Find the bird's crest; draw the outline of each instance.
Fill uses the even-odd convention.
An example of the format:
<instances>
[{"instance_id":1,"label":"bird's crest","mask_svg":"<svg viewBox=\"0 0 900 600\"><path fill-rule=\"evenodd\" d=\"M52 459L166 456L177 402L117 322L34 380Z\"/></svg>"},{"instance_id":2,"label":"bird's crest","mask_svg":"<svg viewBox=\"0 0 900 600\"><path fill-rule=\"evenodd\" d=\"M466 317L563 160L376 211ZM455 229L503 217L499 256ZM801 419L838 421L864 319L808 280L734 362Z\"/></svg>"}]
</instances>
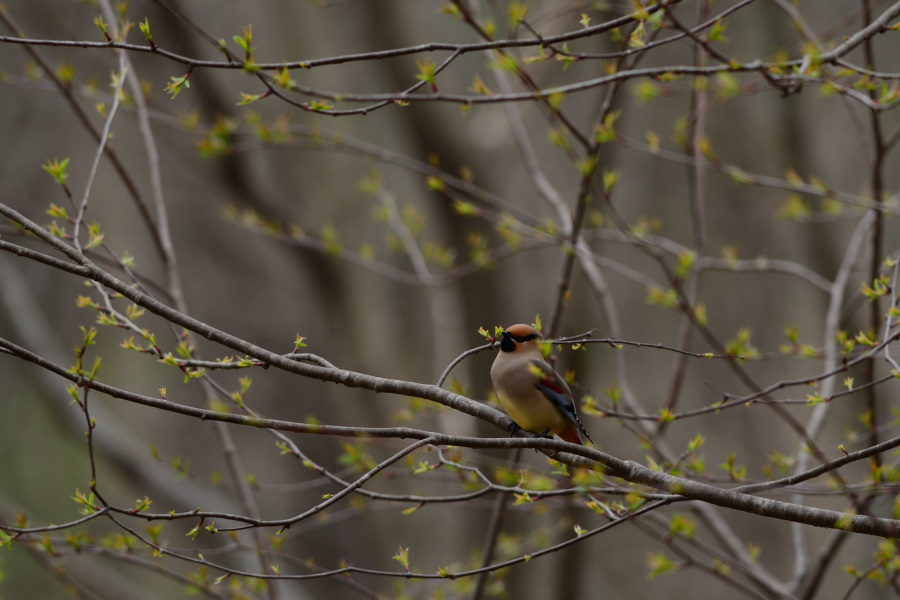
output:
<instances>
[{"instance_id":1,"label":"bird's crest","mask_svg":"<svg viewBox=\"0 0 900 600\"><path fill-rule=\"evenodd\" d=\"M514 338L527 338L532 336L541 337L540 333L535 328L525 324L518 324L510 326L506 330L507 333Z\"/></svg>"}]
</instances>

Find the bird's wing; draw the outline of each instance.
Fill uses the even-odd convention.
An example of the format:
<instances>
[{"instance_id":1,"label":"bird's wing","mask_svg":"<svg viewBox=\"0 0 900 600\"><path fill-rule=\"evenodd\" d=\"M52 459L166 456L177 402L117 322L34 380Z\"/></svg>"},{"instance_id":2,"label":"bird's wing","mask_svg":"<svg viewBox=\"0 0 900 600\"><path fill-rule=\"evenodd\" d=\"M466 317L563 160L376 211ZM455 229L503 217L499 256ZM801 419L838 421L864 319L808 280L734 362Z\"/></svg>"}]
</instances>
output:
<instances>
[{"instance_id":1,"label":"bird's wing","mask_svg":"<svg viewBox=\"0 0 900 600\"><path fill-rule=\"evenodd\" d=\"M593 443L577 416L574 401L570 390L559 374L543 361L533 359L532 364L540 369L541 373L537 387L554 406L575 425L579 437L584 445L583 436Z\"/></svg>"}]
</instances>

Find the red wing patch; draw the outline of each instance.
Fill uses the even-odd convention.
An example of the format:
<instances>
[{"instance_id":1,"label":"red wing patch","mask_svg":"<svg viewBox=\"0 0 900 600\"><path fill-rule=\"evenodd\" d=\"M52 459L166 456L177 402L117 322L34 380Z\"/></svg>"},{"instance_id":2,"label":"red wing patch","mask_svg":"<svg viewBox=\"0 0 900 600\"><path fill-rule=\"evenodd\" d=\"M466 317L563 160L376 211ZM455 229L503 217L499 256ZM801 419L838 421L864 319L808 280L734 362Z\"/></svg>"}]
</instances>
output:
<instances>
[{"instance_id":1,"label":"red wing patch","mask_svg":"<svg viewBox=\"0 0 900 600\"><path fill-rule=\"evenodd\" d=\"M559 386L556 379L545 376L540 379L540 385L544 386L560 394L565 395L565 391Z\"/></svg>"},{"instance_id":2,"label":"red wing patch","mask_svg":"<svg viewBox=\"0 0 900 600\"><path fill-rule=\"evenodd\" d=\"M564 396L568 395L568 391L564 383L557 373L548 365L542 361L533 360L529 366L529 370L539 379L538 385L548 388L553 391Z\"/></svg>"},{"instance_id":3,"label":"red wing patch","mask_svg":"<svg viewBox=\"0 0 900 600\"><path fill-rule=\"evenodd\" d=\"M539 379L537 387L552 404L572 423L573 427L559 434L564 440L584 445L583 436L593 443L577 416L575 406L575 402L561 377L554 371L546 372L548 367L535 360L531 362L529 368L535 376Z\"/></svg>"}]
</instances>

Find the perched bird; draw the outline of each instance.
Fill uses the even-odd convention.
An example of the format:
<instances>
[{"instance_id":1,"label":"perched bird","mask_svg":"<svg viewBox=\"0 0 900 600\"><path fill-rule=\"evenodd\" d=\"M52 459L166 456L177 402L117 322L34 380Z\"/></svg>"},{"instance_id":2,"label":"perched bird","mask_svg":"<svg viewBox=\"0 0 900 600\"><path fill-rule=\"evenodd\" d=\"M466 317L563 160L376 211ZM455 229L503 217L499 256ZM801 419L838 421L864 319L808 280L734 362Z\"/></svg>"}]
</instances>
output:
<instances>
[{"instance_id":1,"label":"perched bird","mask_svg":"<svg viewBox=\"0 0 900 600\"><path fill-rule=\"evenodd\" d=\"M577 417L573 395L566 383L543 358L539 344L542 337L536 329L524 324L517 324L506 329L500 336L500 350L491 368L491 379L499 401L508 414L522 429L543 435L553 433L568 442L584 445L584 437L593 442Z\"/></svg>"}]
</instances>

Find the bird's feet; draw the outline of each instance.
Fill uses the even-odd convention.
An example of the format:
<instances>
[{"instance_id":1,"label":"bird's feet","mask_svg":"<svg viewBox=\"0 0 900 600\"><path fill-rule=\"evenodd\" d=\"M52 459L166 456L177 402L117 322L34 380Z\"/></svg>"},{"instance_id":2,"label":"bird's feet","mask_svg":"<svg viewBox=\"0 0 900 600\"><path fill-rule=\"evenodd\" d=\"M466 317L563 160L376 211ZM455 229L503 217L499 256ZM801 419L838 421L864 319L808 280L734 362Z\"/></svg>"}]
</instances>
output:
<instances>
[{"instance_id":1,"label":"bird's feet","mask_svg":"<svg viewBox=\"0 0 900 600\"><path fill-rule=\"evenodd\" d=\"M540 439L540 438L549 439L550 436L548 435L550 431L549 428L547 429L541 433L536 435L536 437ZM537 453L540 451L536 448L533 450Z\"/></svg>"}]
</instances>

